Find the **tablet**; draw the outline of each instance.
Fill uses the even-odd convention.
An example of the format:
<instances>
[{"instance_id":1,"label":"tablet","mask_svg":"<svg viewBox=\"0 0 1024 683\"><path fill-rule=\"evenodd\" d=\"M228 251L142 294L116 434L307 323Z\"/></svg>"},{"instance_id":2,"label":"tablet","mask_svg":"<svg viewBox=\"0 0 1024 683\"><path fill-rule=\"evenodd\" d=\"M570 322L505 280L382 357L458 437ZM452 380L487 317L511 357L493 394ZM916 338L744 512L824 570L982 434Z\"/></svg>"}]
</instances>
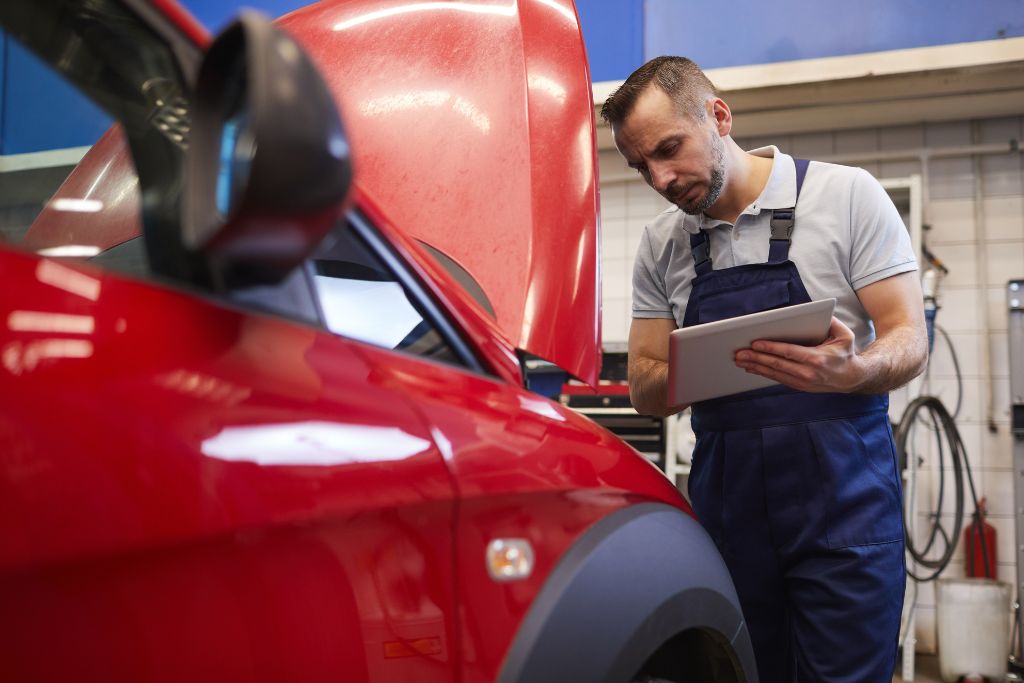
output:
<instances>
[{"instance_id":1,"label":"tablet","mask_svg":"<svg viewBox=\"0 0 1024 683\"><path fill-rule=\"evenodd\" d=\"M749 347L754 340L771 340L807 345L818 345L826 339L837 299L831 298L751 314L674 330L670 335L669 358L668 402L669 406L684 406L700 401L773 385L778 383L762 376L748 373L735 365L734 356L737 351Z\"/></svg>"}]
</instances>

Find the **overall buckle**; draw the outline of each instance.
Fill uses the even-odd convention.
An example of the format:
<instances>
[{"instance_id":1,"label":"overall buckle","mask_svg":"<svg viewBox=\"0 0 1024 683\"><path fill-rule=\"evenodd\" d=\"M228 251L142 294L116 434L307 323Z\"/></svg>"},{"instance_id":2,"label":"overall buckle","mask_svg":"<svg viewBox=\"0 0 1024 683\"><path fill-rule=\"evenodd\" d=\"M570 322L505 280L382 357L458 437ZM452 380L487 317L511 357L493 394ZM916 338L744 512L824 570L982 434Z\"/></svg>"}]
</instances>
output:
<instances>
[{"instance_id":1,"label":"overall buckle","mask_svg":"<svg viewBox=\"0 0 1024 683\"><path fill-rule=\"evenodd\" d=\"M705 239L698 245L692 249L695 267L698 267L705 263L711 263L710 243L710 239L705 236Z\"/></svg>"},{"instance_id":2,"label":"overall buckle","mask_svg":"<svg viewBox=\"0 0 1024 683\"><path fill-rule=\"evenodd\" d=\"M770 222L771 240L784 240L789 241L793 231L795 222L794 218L795 212L795 207L780 209L773 209Z\"/></svg>"}]
</instances>

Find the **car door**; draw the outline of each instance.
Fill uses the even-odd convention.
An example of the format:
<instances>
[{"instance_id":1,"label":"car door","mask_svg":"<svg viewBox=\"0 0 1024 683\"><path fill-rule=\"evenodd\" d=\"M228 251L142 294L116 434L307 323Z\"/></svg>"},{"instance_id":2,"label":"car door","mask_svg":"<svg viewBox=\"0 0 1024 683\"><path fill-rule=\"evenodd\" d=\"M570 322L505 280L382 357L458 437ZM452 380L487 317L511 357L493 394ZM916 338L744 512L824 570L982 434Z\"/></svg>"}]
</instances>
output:
<instances>
[{"instance_id":1,"label":"car door","mask_svg":"<svg viewBox=\"0 0 1024 683\"><path fill-rule=\"evenodd\" d=\"M596 521L646 495L655 500L675 501L679 494L624 443L576 413L503 378L464 354L470 344L444 310L432 306L430 278L421 283L367 216L353 212L348 225L316 256L317 288L325 319L334 331L362 339L356 347L379 382L407 398L429 425L431 436L452 472L458 497L454 535L461 662L460 681L484 682L496 680L513 638L545 580L575 540ZM532 566L528 574L509 580L488 571L489 550L494 542L507 540L528 544ZM374 310L374 325L358 327L347 313L360 298L360 308Z\"/></svg>"},{"instance_id":2,"label":"car door","mask_svg":"<svg viewBox=\"0 0 1024 683\"><path fill-rule=\"evenodd\" d=\"M124 276L74 260L45 258L0 244L0 321L0 540L0 679L28 681L102 677L113 680L245 680L451 681L456 648L452 566L453 487L445 464L422 420L403 395L344 340L308 322L255 310L252 301L235 301Z\"/></svg>"}]
</instances>

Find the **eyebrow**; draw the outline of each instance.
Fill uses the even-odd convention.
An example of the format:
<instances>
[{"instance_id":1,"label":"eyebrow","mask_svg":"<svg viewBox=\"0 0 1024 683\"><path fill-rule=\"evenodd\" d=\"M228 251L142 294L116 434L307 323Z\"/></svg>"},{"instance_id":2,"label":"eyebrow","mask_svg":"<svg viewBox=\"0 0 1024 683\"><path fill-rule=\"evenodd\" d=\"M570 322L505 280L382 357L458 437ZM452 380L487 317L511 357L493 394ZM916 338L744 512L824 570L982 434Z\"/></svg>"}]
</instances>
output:
<instances>
[{"instance_id":1,"label":"eyebrow","mask_svg":"<svg viewBox=\"0 0 1024 683\"><path fill-rule=\"evenodd\" d=\"M671 143L680 142L686 135L679 133L673 133L660 140L654 148L653 155L663 151L665 147Z\"/></svg>"},{"instance_id":2,"label":"eyebrow","mask_svg":"<svg viewBox=\"0 0 1024 683\"><path fill-rule=\"evenodd\" d=\"M672 133L659 140L653 148L653 151L644 156L653 156L658 154L669 144L675 142L681 142L686 136L685 134L676 132L677 133ZM631 168L636 169L644 165L642 162L635 162L627 160L627 165Z\"/></svg>"}]
</instances>

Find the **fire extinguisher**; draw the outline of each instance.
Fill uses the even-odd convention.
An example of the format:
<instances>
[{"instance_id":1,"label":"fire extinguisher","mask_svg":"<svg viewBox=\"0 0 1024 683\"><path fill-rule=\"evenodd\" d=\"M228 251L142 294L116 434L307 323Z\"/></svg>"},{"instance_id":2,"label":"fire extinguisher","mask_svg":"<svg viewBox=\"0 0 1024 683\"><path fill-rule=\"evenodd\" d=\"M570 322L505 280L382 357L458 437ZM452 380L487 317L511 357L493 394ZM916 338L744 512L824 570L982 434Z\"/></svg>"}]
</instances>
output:
<instances>
[{"instance_id":1,"label":"fire extinguisher","mask_svg":"<svg viewBox=\"0 0 1024 683\"><path fill-rule=\"evenodd\" d=\"M986 521L985 497L979 501L973 516L972 522L964 532L966 572L966 577L987 578L996 579L996 529Z\"/></svg>"}]
</instances>

